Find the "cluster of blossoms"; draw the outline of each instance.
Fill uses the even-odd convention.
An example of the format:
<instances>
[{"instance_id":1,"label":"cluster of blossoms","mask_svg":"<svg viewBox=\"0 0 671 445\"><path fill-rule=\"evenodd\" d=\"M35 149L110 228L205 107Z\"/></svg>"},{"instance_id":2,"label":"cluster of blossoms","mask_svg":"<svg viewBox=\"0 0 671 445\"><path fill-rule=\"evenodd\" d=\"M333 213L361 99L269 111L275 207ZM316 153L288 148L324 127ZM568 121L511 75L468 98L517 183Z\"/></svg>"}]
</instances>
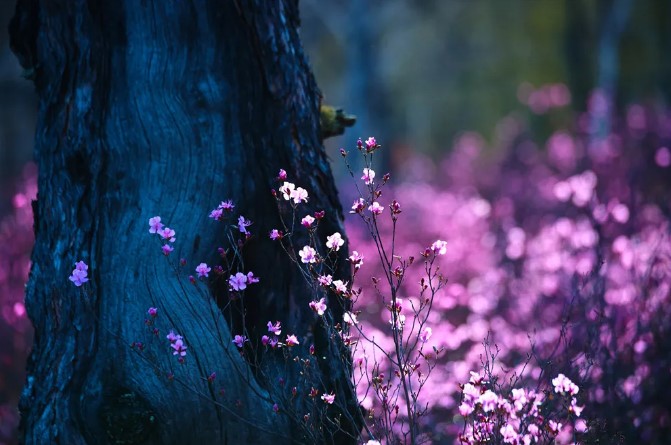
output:
<instances>
[{"instance_id":1,"label":"cluster of blossoms","mask_svg":"<svg viewBox=\"0 0 671 445\"><path fill-rule=\"evenodd\" d=\"M159 235L164 242L161 248L164 255L168 256L174 249L170 244L175 242L176 238L175 239L176 232L163 224L160 216L156 216L149 219L149 233Z\"/></svg>"},{"instance_id":2,"label":"cluster of blossoms","mask_svg":"<svg viewBox=\"0 0 671 445\"><path fill-rule=\"evenodd\" d=\"M223 201L219 204L217 208L211 211L209 217L219 221L223 220L225 213L229 213L234 210L235 206L231 200L226 200L228 201Z\"/></svg>"},{"instance_id":3,"label":"cluster of blossoms","mask_svg":"<svg viewBox=\"0 0 671 445\"><path fill-rule=\"evenodd\" d=\"M471 378L462 388L462 402L459 406L459 413L466 419L463 432L459 436L460 443L471 445L489 443L502 443L514 445L528 445L553 441L560 435L569 436L574 433L585 433L586 425L584 421L575 421L575 427L568 423L564 425L558 421L559 412L548 412L546 397L542 392L520 388L511 389L509 397L505 397L490 389L480 373L471 372ZM561 373L553 382L556 391L562 395L577 393L577 387ZM563 385L570 385L571 391L565 393ZM572 398L571 406L575 406L575 398ZM577 418L581 413L572 411ZM566 412L563 417L568 418Z\"/></svg>"},{"instance_id":4,"label":"cluster of blossoms","mask_svg":"<svg viewBox=\"0 0 671 445\"><path fill-rule=\"evenodd\" d=\"M73 270L69 280L73 282L74 285L78 287L87 282L88 280L88 265L82 261L78 261L75 265L75 269Z\"/></svg>"},{"instance_id":5,"label":"cluster of blossoms","mask_svg":"<svg viewBox=\"0 0 671 445\"><path fill-rule=\"evenodd\" d=\"M184 358L186 355L187 347L184 342L183 337L171 330L166 337L169 341L174 355L178 356L178 361L183 364Z\"/></svg>"}]
</instances>

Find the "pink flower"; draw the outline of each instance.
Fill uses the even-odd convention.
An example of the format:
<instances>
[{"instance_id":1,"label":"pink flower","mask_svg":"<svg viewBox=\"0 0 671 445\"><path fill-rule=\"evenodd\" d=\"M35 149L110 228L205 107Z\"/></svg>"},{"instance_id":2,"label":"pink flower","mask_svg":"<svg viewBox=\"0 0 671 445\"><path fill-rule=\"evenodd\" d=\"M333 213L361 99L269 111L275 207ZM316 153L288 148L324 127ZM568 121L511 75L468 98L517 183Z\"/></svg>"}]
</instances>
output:
<instances>
[{"instance_id":1,"label":"pink flower","mask_svg":"<svg viewBox=\"0 0 671 445\"><path fill-rule=\"evenodd\" d=\"M437 255L446 255L447 241L437 240L431 245L430 250L432 251Z\"/></svg>"},{"instance_id":2,"label":"pink flower","mask_svg":"<svg viewBox=\"0 0 671 445\"><path fill-rule=\"evenodd\" d=\"M365 445L381 445L381 443L379 441L375 440L370 440L366 442Z\"/></svg>"},{"instance_id":3,"label":"pink flower","mask_svg":"<svg viewBox=\"0 0 671 445\"><path fill-rule=\"evenodd\" d=\"M335 395L333 394L323 394L321 397L322 400L329 405L334 403L335 397Z\"/></svg>"},{"instance_id":4,"label":"pink flower","mask_svg":"<svg viewBox=\"0 0 671 445\"><path fill-rule=\"evenodd\" d=\"M344 241L341 236L340 232L335 232L335 233L327 237L327 239L326 244L327 248L337 251L344 245Z\"/></svg>"},{"instance_id":5,"label":"pink flower","mask_svg":"<svg viewBox=\"0 0 671 445\"><path fill-rule=\"evenodd\" d=\"M269 234L269 238L272 240L277 240L282 238L283 237L283 233L282 232L277 230L278 229L272 229Z\"/></svg>"},{"instance_id":6,"label":"pink flower","mask_svg":"<svg viewBox=\"0 0 671 445\"><path fill-rule=\"evenodd\" d=\"M288 335L285 342L287 346L292 347L292 346L300 344L296 336L292 334L293 335Z\"/></svg>"},{"instance_id":7,"label":"pink flower","mask_svg":"<svg viewBox=\"0 0 671 445\"><path fill-rule=\"evenodd\" d=\"M278 179L282 181L285 181L287 178L287 173L284 169L280 169L278 175Z\"/></svg>"},{"instance_id":8,"label":"pink flower","mask_svg":"<svg viewBox=\"0 0 671 445\"><path fill-rule=\"evenodd\" d=\"M351 213L360 213L364 210L365 206L365 202L363 198L359 198L354 201L354 202L351 208L350 214Z\"/></svg>"},{"instance_id":9,"label":"pink flower","mask_svg":"<svg viewBox=\"0 0 671 445\"><path fill-rule=\"evenodd\" d=\"M157 233L162 229L164 225L161 222L161 217L157 216L154 217L149 219L149 227L150 225L149 233L153 233L151 234Z\"/></svg>"},{"instance_id":10,"label":"pink flower","mask_svg":"<svg viewBox=\"0 0 671 445\"><path fill-rule=\"evenodd\" d=\"M375 215L380 215L383 211L384 210L384 206L382 206L377 202L373 202L373 204L368 207L368 210Z\"/></svg>"},{"instance_id":11,"label":"pink flower","mask_svg":"<svg viewBox=\"0 0 671 445\"><path fill-rule=\"evenodd\" d=\"M425 343L429 340L432 335L432 328L428 327L424 327L426 328L419 334L419 339L424 343Z\"/></svg>"},{"instance_id":12,"label":"pink flower","mask_svg":"<svg viewBox=\"0 0 671 445\"><path fill-rule=\"evenodd\" d=\"M294 193L295 189L295 185L292 183L288 182L284 182L284 183L279 189L279 190L282 194L284 199L288 201L292 198L292 194Z\"/></svg>"},{"instance_id":13,"label":"pink flower","mask_svg":"<svg viewBox=\"0 0 671 445\"><path fill-rule=\"evenodd\" d=\"M351 312L346 312L343 316L343 320L346 324L350 325L354 325L358 323L357 315Z\"/></svg>"},{"instance_id":14,"label":"pink flower","mask_svg":"<svg viewBox=\"0 0 671 445\"><path fill-rule=\"evenodd\" d=\"M320 316L322 316L327 309L327 306L325 302L325 298L322 298L318 301L311 301L308 306Z\"/></svg>"},{"instance_id":15,"label":"pink flower","mask_svg":"<svg viewBox=\"0 0 671 445\"><path fill-rule=\"evenodd\" d=\"M222 201L217 208L225 211L231 211L233 210L235 206L232 201L233 200L226 200L228 201Z\"/></svg>"},{"instance_id":16,"label":"pink flower","mask_svg":"<svg viewBox=\"0 0 671 445\"><path fill-rule=\"evenodd\" d=\"M348 290L347 287L347 283L345 283L341 280L334 280L333 283L332 283L338 293L342 294L346 294Z\"/></svg>"},{"instance_id":17,"label":"pink flower","mask_svg":"<svg viewBox=\"0 0 671 445\"><path fill-rule=\"evenodd\" d=\"M318 277L318 282L323 286L329 286L332 282L332 277L329 273L329 275L322 275Z\"/></svg>"},{"instance_id":18,"label":"pink flower","mask_svg":"<svg viewBox=\"0 0 671 445\"><path fill-rule=\"evenodd\" d=\"M349 260L356 269L359 269L363 263L363 259L364 259L363 255L362 255L356 251L353 251L352 255L350 255Z\"/></svg>"},{"instance_id":19,"label":"pink flower","mask_svg":"<svg viewBox=\"0 0 671 445\"><path fill-rule=\"evenodd\" d=\"M209 216L209 218L217 220L219 220L221 219L223 214L223 210L221 208L217 208L217 209L212 210Z\"/></svg>"},{"instance_id":20,"label":"pink flower","mask_svg":"<svg viewBox=\"0 0 671 445\"><path fill-rule=\"evenodd\" d=\"M232 341L238 348L242 348L243 347L245 342L249 341L248 340L245 335L235 335L233 340Z\"/></svg>"},{"instance_id":21,"label":"pink flower","mask_svg":"<svg viewBox=\"0 0 671 445\"><path fill-rule=\"evenodd\" d=\"M478 401L482 406L483 411L487 413L495 410L499 399L498 395L491 390L487 390L482 394L479 397Z\"/></svg>"},{"instance_id":22,"label":"pink flower","mask_svg":"<svg viewBox=\"0 0 671 445\"><path fill-rule=\"evenodd\" d=\"M71 276L69 276L69 280L72 281L75 286L79 287L83 284L88 281L87 275L88 265L82 261L80 261L75 264L75 268L72 272Z\"/></svg>"},{"instance_id":23,"label":"pink flower","mask_svg":"<svg viewBox=\"0 0 671 445\"><path fill-rule=\"evenodd\" d=\"M269 343L270 339L267 335L263 335L261 338L262 343L265 347Z\"/></svg>"},{"instance_id":24,"label":"pink flower","mask_svg":"<svg viewBox=\"0 0 671 445\"><path fill-rule=\"evenodd\" d=\"M234 275L230 275L229 280L229 284L232 289L237 291L241 291L245 289L247 285L248 279L247 275L239 272Z\"/></svg>"},{"instance_id":25,"label":"pink flower","mask_svg":"<svg viewBox=\"0 0 671 445\"><path fill-rule=\"evenodd\" d=\"M301 258L302 263L306 264L311 263L315 263L317 258L316 257L316 250L309 246L305 246L299 251L299 255Z\"/></svg>"},{"instance_id":26,"label":"pink flower","mask_svg":"<svg viewBox=\"0 0 671 445\"><path fill-rule=\"evenodd\" d=\"M280 335L281 333L281 324L278 320L274 325L270 320L267 324L268 332L274 333L272 334L276 335Z\"/></svg>"},{"instance_id":27,"label":"pink flower","mask_svg":"<svg viewBox=\"0 0 671 445\"><path fill-rule=\"evenodd\" d=\"M292 198L294 203L298 204L302 201L307 203L308 197L308 192L304 189L300 187L297 187L291 194L291 198Z\"/></svg>"},{"instance_id":28,"label":"pink flower","mask_svg":"<svg viewBox=\"0 0 671 445\"><path fill-rule=\"evenodd\" d=\"M366 148L369 152L377 148L377 143L375 138L373 137L369 137L365 142Z\"/></svg>"},{"instance_id":29,"label":"pink flower","mask_svg":"<svg viewBox=\"0 0 671 445\"><path fill-rule=\"evenodd\" d=\"M167 227L164 227L158 231L157 232L162 238L169 241L170 242L174 242L175 240L175 231Z\"/></svg>"},{"instance_id":30,"label":"pink flower","mask_svg":"<svg viewBox=\"0 0 671 445\"><path fill-rule=\"evenodd\" d=\"M583 406L579 406L577 405L577 401L575 397L573 397L570 404L569 411L573 412L576 416L576 417L580 417L581 414L585 407Z\"/></svg>"},{"instance_id":31,"label":"pink flower","mask_svg":"<svg viewBox=\"0 0 671 445\"><path fill-rule=\"evenodd\" d=\"M174 248L168 244L164 244L161 249L164 255L167 256L174 250Z\"/></svg>"},{"instance_id":32,"label":"pink flower","mask_svg":"<svg viewBox=\"0 0 671 445\"><path fill-rule=\"evenodd\" d=\"M186 354L187 347L185 346L182 338L181 337L172 342L170 346L174 350L172 355L178 355L183 358Z\"/></svg>"},{"instance_id":33,"label":"pink flower","mask_svg":"<svg viewBox=\"0 0 671 445\"><path fill-rule=\"evenodd\" d=\"M363 175L361 178L367 186L373 183L373 180L375 176L375 172L372 169L368 168L364 168L363 171Z\"/></svg>"},{"instance_id":34,"label":"pink flower","mask_svg":"<svg viewBox=\"0 0 671 445\"><path fill-rule=\"evenodd\" d=\"M182 340L183 338L182 336L177 334L176 334L172 329L166 337L171 343L174 343L178 340Z\"/></svg>"},{"instance_id":35,"label":"pink flower","mask_svg":"<svg viewBox=\"0 0 671 445\"><path fill-rule=\"evenodd\" d=\"M252 222L244 218L244 216L240 215L238 219L238 227L240 232L245 234L249 234L249 233L246 228L253 224L252 223Z\"/></svg>"},{"instance_id":36,"label":"pink flower","mask_svg":"<svg viewBox=\"0 0 671 445\"><path fill-rule=\"evenodd\" d=\"M557 377L552 380L553 387L556 393L565 394L575 395L579 392L579 388L568 378L564 374L560 373Z\"/></svg>"},{"instance_id":37,"label":"pink flower","mask_svg":"<svg viewBox=\"0 0 671 445\"><path fill-rule=\"evenodd\" d=\"M206 263L200 263L195 269L198 275L198 277L208 277L208 274L211 270L210 266L209 268Z\"/></svg>"},{"instance_id":38,"label":"pink flower","mask_svg":"<svg viewBox=\"0 0 671 445\"><path fill-rule=\"evenodd\" d=\"M302 217L301 223L304 227L308 228L312 226L312 224L315 220L315 218L310 215L306 215L303 219Z\"/></svg>"},{"instance_id":39,"label":"pink flower","mask_svg":"<svg viewBox=\"0 0 671 445\"><path fill-rule=\"evenodd\" d=\"M157 315L157 308L153 307L150 307L147 312L148 315L152 317L156 317Z\"/></svg>"}]
</instances>

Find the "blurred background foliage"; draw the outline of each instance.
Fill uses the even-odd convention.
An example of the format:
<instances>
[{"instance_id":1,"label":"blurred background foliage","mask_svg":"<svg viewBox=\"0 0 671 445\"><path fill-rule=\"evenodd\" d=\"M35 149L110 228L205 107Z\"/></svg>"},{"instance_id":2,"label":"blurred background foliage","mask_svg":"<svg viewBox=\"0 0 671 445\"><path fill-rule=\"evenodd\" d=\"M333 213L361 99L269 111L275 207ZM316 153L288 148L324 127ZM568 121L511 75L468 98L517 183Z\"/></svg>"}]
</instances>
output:
<instances>
[{"instance_id":1,"label":"blurred background foliage","mask_svg":"<svg viewBox=\"0 0 671 445\"><path fill-rule=\"evenodd\" d=\"M457 135L465 131L476 131L491 142L495 137L497 123L508 113L525 111L519 99L527 89L549 84L566 84L571 94L571 110L585 110L589 92L596 87L611 89L617 103L648 102L668 103L671 98L671 3L667 0L443 0L408 1L356 0L333 2L302 0L302 37L326 103L337 105L358 116L358 125L339 139L328 142L330 146L350 145L354 137L376 135L397 147L408 146L436 157L449 148ZM565 110L549 119L557 128L570 121ZM537 128L547 137L553 128Z\"/></svg>"}]
</instances>

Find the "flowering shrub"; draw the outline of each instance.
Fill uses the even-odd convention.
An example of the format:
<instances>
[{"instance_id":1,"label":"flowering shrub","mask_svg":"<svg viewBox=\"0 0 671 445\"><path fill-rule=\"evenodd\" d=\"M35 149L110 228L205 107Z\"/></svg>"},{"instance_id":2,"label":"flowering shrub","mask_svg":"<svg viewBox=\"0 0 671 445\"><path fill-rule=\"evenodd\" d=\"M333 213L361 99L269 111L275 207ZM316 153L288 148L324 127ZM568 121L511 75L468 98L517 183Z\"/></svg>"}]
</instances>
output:
<instances>
[{"instance_id":1,"label":"flowering shrub","mask_svg":"<svg viewBox=\"0 0 671 445\"><path fill-rule=\"evenodd\" d=\"M520 118L506 118L499 127L499 145L493 156L487 153L482 138L471 133L460 137L450 155L439 166L409 161L397 172L407 180L392 188L371 159L380 147L373 137L357 144L366 168L351 174L357 185L347 222L352 277L336 276L337 252L348 247L343 233L316 234L324 212L305 212L310 193L280 170L275 195L284 223L264 234L255 232L253 222L236 213L233 201L223 201L208 214L214 223L223 223L231 245L221 249L221 265L171 257L180 235L157 216L149 219L149 231L170 266L194 286L224 282L231 302L244 305L246 290L265 277L245 268L240 253L251 236L269 236L302 273L312 292L307 307L353 357L353 383L366 417L361 443L531 444L540 443L664 443L671 434L671 340L671 247L668 218L671 205L671 116L635 104L622 116L611 115L618 128L605 136L597 136L593 124L608 110L599 94L594 95L588 112L576 117L574 127L558 129L539 147ZM270 354L277 354L287 367L296 363L306 375L300 382L278 381L269 386L273 413L298 419L308 440L316 440L338 427L328 410L346 403L336 392L311 380L315 348L282 320L269 320L262 336L235 327L245 325L228 320L233 331L223 347L262 371ZM160 350L181 364L198 352L189 346L189 332L172 332L160 309L151 306L145 315L146 337L128 342L139 355ZM554 86L523 93L533 113L549 117L571 97L564 89ZM26 223L2 228L13 235L24 229L29 239L30 190L19 194L16 219L25 212ZM3 295L3 318L12 314L13 326L27 325L19 299ZM88 267L83 261L75 263L69 284L87 290ZM203 375L204 385L217 386L216 370ZM222 393L217 405L228 410L234 403ZM165 372L167 380L180 379L179 368ZM334 306L344 310L341 321L331 316ZM17 270L26 273L28 260L24 254Z\"/></svg>"}]
</instances>

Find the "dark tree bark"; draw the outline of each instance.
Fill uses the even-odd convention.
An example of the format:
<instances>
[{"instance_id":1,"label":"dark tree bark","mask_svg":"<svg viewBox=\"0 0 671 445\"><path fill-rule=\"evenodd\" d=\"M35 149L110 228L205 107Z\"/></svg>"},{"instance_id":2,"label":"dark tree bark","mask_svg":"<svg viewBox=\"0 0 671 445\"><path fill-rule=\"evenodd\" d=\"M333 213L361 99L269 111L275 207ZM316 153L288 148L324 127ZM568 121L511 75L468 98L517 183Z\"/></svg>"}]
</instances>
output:
<instances>
[{"instance_id":1,"label":"dark tree bark","mask_svg":"<svg viewBox=\"0 0 671 445\"><path fill-rule=\"evenodd\" d=\"M310 288L266 233L279 225L277 207L270 193L279 168L285 168L294 181L311 192L305 212L326 210L319 236L343 230L337 194L319 135L319 93L298 39L298 2L290 0L186 1L116 0L19 0L10 29L12 48L35 85L40 101L34 153L39 167L39 197L34 204L36 241L26 299L27 311L35 327L35 340L21 402L23 441L27 444L143 444L310 443L300 425L309 402L297 402L299 419L272 412L273 398L279 376L291 383L298 381L298 368L286 368L281 360L265 369L268 379L246 365L230 342L238 327L215 321L222 313L212 297L203 298L194 286L179 286L146 230L148 218L158 215L178 232L173 256L187 258L190 272L200 261L217 264L216 247L227 245L221 228L207 214L222 200L233 199L239 212L253 221L254 236L244 250L246 267L262 279L245 297L248 310L245 326L253 336L263 334L267 320L282 320L286 331L298 333L303 342L295 351L307 356L307 347L314 342L319 360L314 385L322 391L332 391L349 408L328 412L350 434L355 436L358 411L349 383L348 357L309 310ZM161 319L185 336L190 351L185 365L178 365L165 347L165 331L156 341L154 363L127 344L147 332L143 320L149 306L158 306ZM89 263L88 297L66 280L76 260ZM321 442L356 443L349 435L325 433ZM341 253L339 275L346 279L350 271ZM216 385L209 385L202 377L217 371ZM168 382L163 370L174 369L177 380ZM343 311L331 304L337 322Z\"/></svg>"}]
</instances>

